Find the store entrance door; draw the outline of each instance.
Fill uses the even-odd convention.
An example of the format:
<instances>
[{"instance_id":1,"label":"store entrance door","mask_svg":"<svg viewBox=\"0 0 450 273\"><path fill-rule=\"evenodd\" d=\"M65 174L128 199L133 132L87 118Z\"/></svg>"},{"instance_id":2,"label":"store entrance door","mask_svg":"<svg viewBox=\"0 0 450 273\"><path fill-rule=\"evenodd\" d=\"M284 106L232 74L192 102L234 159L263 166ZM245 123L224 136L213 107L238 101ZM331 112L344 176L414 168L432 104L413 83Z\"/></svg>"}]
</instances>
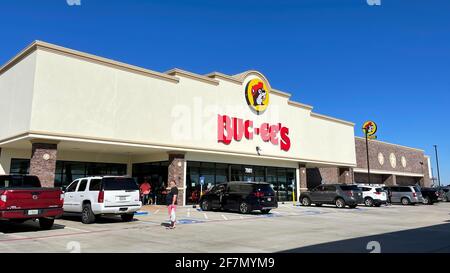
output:
<instances>
[{"instance_id":1,"label":"store entrance door","mask_svg":"<svg viewBox=\"0 0 450 273\"><path fill-rule=\"evenodd\" d=\"M165 197L167 193L166 191L168 179L168 160L163 162L141 163L133 164L133 171L132 175L136 182L140 185L145 182L147 182L151 185L150 204L161 205L165 205Z\"/></svg>"}]
</instances>

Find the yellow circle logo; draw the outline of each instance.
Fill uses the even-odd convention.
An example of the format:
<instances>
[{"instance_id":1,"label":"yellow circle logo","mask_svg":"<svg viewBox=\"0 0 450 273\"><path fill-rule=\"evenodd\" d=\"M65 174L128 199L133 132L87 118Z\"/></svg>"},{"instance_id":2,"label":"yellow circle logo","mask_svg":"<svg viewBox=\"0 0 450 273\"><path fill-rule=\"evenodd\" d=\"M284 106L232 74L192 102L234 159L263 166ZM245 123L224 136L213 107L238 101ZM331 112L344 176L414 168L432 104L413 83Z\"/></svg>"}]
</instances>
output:
<instances>
[{"instance_id":1,"label":"yellow circle logo","mask_svg":"<svg viewBox=\"0 0 450 273\"><path fill-rule=\"evenodd\" d=\"M266 83L260 79L251 79L247 84L245 90L245 94L246 100L248 105L259 114L265 111L269 103L269 90Z\"/></svg>"},{"instance_id":2,"label":"yellow circle logo","mask_svg":"<svg viewBox=\"0 0 450 273\"><path fill-rule=\"evenodd\" d=\"M365 134L366 132L368 136L370 136L374 135L377 131L377 126L375 122L371 121L368 121L364 123L363 127L363 131Z\"/></svg>"}]
</instances>

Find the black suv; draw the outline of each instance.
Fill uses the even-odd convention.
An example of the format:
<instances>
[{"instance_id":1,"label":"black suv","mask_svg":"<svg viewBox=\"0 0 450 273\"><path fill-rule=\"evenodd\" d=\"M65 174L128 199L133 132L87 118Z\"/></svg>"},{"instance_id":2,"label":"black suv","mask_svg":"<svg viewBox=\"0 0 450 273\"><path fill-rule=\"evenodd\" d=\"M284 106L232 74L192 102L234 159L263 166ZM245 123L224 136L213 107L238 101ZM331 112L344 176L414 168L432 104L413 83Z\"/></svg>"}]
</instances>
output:
<instances>
[{"instance_id":1,"label":"black suv","mask_svg":"<svg viewBox=\"0 0 450 273\"><path fill-rule=\"evenodd\" d=\"M438 189L434 188L420 188L422 195L423 199L423 203L428 205L432 205L437 202L438 202L439 194L440 194Z\"/></svg>"},{"instance_id":2,"label":"black suv","mask_svg":"<svg viewBox=\"0 0 450 273\"><path fill-rule=\"evenodd\" d=\"M266 215L270 210L278 207L277 201L274 190L271 187L269 183L261 182L230 182L217 185L205 193L200 199L200 205L202 210L206 211L215 209L234 210L244 214L249 213L254 210L259 210Z\"/></svg>"},{"instance_id":3,"label":"black suv","mask_svg":"<svg viewBox=\"0 0 450 273\"><path fill-rule=\"evenodd\" d=\"M323 184L314 188L310 191L304 192L300 195L300 201L302 205L307 206L314 204L317 206L321 206L323 204L333 204L339 208L343 208L347 205L351 208L356 208L358 204L363 203L363 199L362 192L356 185L338 184Z\"/></svg>"}]
</instances>

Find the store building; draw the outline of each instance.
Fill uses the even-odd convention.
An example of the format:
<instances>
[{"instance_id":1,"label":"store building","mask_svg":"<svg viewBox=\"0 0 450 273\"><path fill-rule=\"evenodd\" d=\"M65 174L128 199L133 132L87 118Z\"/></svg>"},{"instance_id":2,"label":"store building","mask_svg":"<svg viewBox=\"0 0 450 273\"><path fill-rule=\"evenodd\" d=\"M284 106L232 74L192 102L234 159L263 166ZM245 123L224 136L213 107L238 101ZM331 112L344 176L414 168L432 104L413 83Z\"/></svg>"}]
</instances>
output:
<instances>
[{"instance_id":1,"label":"store building","mask_svg":"<svg viewBox=\"0 0 450 273\"><path fill-rule=\"evenodd\" d=\"M290 94L272 88L264 75L256 71L248 71L232 76L214 72L206 75L200 75L177 69L161 73L42 42L34 42L0 69L0 173L35 173L46 186L63 186L76 178L88 175L131 175L139 181L150 180L156 189L164 186L168 180L175 179L180 189L180 203L187 204L197 201L201 179L205 187L231 180L267 181L273 184L280 200L292 200L292 193L307 188L306 168L330 167L339 173L338 181L351 183L351 168L356 166L353 123L314 113L312 107L290 100Z\"/></svg>"},{"instance_id":2,"label":"store building","mask_svg":"<svg viewBox=\"0 0 450 273\"><path fill-rule=\"evenodd\" d=\"M398 185L419 185L425 187L431 187L431 169L430 158L424 154L424 150L373 140L369 140L370 182L375 184ZM356 183L368 183L367 156L365 138L356 137L355 142L357 161L357 166L354 170L354 179Z\"/></svg>"},{"instance_id":3,"label":"store building","mask_svg":"<svg viewBox=\"0 0 450 273\"><path fill-rule=\"evenodd\" d=\"M355 144L354 123L314 113L313 107L290 100L291 95L271 87L267 78L258 71L248 71L232 76L216 72L203 75L177 69L161 73L38 41L33 43L0 68L0 174L37 174L45 186L64 186L77 178L92 175L130 175L140 183L147 179L156 191L163 191L169 180L174 179L180 188L180 204L191 204L198 200L200 188L210 187L218 183L235 180L250 181L266 181L271 183L280 201L292 200L293 196L317 183L338 182L343 183L364 182L365 154L358 138ZM373 141L371 148L371 166L377 181L402 183L413 176L414 181L429 181L418 173L417 160L423 161L425 170L428 164L422 151ZM398 166L390 168L388 158L392 152L396 157ZM386 163L377 167L378 151L386 158Z\"/></svg>"},{"instance_id":4,"label":"store building","mask_svg":"<svg viewBox=\"0 0 450 273\"><path fill-rule=\"evenodd\" d=\"M423 187L432 187L432 182L431 165L429 156L425 155L423 150L375 140L368 140L369 152L370 174L370 184L399 185L419 185ZM367 154L365 138L355 137L355 149L357 166L350 171L351 179L356 183L369 184L369 177L367 165ZM308 188L310 189L320 184L336 183L340 174L337 168L307 168L307 174Z\"/></svg>"}]
</instances>

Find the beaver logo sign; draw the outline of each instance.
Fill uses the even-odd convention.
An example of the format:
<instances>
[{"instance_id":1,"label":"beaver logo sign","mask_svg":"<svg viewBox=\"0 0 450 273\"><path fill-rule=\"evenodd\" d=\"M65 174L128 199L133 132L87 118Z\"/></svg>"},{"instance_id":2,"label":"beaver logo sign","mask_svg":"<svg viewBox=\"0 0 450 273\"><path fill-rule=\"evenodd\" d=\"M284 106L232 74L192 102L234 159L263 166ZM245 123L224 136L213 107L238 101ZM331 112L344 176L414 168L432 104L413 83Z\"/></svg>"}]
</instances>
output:
<instances>
[{"instance_id":1,"label":"beaver logo sign","mask_svg":"<svg viewBox=\"0 0 450 273\"><path fill-rule=\"evenodd\" d=\"M363 131L366 135L367 133L368 138L376 138L375 134L377 131L377 126L375 122L371 121L368 121L364 123L363 127Z\"/></svg>"},{"instance_id":2,"label":"beaver logo sign","mask_svg":"<svg viewBox=\"0 0 450 273\"><path fill-rule=\"evenodd\" d=\"M266 109L269 103L269 90L266 83L260 79L257 78L250 80L247 84L245 88L245 97L248 105L258 114L263 113Z\"/></svg>"}]
</instances>

